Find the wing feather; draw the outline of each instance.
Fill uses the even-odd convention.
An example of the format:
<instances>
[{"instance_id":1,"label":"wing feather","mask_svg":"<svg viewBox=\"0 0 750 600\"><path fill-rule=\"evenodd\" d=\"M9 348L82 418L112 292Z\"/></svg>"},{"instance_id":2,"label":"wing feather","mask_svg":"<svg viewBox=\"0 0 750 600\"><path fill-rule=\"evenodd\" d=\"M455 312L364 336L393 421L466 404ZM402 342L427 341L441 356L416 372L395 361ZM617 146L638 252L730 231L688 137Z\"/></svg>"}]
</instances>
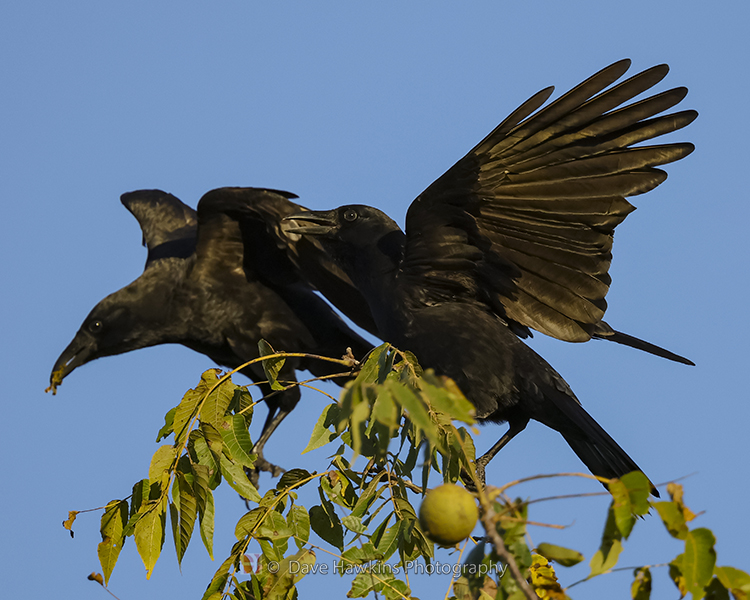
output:
<instances>
[{"instance_id":1,"label":"wing feather","mask_svg":"<svg viewBox=\"0 0 750 600\"><path fill-rule=\"evenodd\" d=\"M668 75L668 66L658 65L616 84L631 64L628 59L612 64L541 109L552 91L549 87L526 101L471 151L423 192L409 207L406 224L406 246L401 271L423 290L429 301L439 301L449 289L452 296L485 302L523 336L530 328L567 341L585 341L609 328L602 320L606 305L614 228L635 209L625 198L650 191L666 179L666 172L656 167L679 160L694 151L692 143L639 144L685 127L698 115L694 110L662 115L685 99L686 87L675 88L634 101Z\"/></svg>"}]
</instances>

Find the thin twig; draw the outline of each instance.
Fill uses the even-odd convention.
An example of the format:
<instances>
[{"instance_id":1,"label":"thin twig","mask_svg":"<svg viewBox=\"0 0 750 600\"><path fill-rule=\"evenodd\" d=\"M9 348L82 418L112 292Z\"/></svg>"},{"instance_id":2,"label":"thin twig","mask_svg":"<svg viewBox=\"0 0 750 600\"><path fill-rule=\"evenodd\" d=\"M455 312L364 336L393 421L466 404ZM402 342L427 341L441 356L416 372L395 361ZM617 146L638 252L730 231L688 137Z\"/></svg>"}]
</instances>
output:
<instances>
[{"instance_id":1,"label":"thin twig","mask_svg":"<svg viewBox=\"0 0 750 600\"><path fill-rule=\"evenodd\" d=\"M496 553L501 560L504 561L510 571L511 575L528 600L539 600L539 596L535 592L528 583L520 570L514 557L507 549L501 536L497 531L495 524L495 513L490 503L486 499L481 504L480 519L484 527L488 537L492 543ZM480 501L482 497L480 494Z\"/></svg>"}]
</instances>

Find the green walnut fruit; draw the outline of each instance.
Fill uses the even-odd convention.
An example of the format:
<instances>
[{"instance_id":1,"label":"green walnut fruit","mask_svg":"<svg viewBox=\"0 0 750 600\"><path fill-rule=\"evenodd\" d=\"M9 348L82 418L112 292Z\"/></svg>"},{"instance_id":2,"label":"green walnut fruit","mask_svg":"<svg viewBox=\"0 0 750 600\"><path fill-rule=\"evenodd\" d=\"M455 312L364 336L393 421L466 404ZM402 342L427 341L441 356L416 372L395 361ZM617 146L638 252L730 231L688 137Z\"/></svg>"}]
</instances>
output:
<instances>
[{"instance_id":1,"label":"green walnut fruit","mask_svg":"<svg viewBox=\"0 0 750 600\"><path fill-rule=\"evenodd\" d=\"M420 525L428 537L437 544L445 546L453 546L465 539L470 535L474 528L478 519L478 510L474 497L464 488L451 484L443 484L427 492L420 507L419 514Z\"/></svg>"}]
</instances>

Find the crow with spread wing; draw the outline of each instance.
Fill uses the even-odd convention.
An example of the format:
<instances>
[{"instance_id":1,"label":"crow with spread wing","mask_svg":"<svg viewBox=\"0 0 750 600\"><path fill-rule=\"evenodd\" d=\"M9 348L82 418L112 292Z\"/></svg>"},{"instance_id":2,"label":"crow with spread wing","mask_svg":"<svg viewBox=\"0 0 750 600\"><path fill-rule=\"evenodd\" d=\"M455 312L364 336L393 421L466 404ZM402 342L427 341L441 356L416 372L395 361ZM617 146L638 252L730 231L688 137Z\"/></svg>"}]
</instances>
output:
<instances>
[{"instance_id":1,"label":"crow with spread wing","mask_svg":"<svg viewBox=\"0 0 750 600\"><path fill-rule=\"evenodd\" d=\"M297 197L286 192L252 188L221 188L205 194L196 212L172 195L159 190L144 190L123 194L121 201L140 223L148 256L143 274L127 286L103 299L95 306L53 367L50 386L53 391L74 369L97 358L166 343L178 343L207 356L219 364L233 369L259 356L258 342L263 338L276 349L337 357L351 349L355 357L362 358L373 345L352 331L301 277L295 264L311 261L323 289L333 296L343 296L342 309L358 313L346 304L347 293L335 292L352 284L329 262L314 243L280 232L281 218L304 209L289 199ZM266 401L270 412L254 450L260 456L256 466L278 474L279 470L262 459L263 445L301 397L297 386L272 394ZM288 358L278 378L294 381L296 369L307 369L317 376L332 375L343 367L324 361ZM257 383L266 380L262 366L257 363L240 371ZM374 331L366 310L358 323ZM272 393L269 385L259 384L264 395Z\"/></svg>"},{"instance_id":2,"label":"crow with spread wing","mask_svg":"<svg viewBox=\"0 0 750 600\"><path fill-rule=\"evenodd\" d=\"M509 430L477 463L479 473L497 452L533 419L558 431L594 475L613 479L640 468L586 411L561 376L522 341L532 329L571 343L597 338L619 342L689 365L691 361L646 342L614 330L603 320L614 229L634 208L625 198L646 192L663 182L667 173L655 167L678 160L693 152L693 144L635 145L685 127L697 117L695 110L659 115L679 103L688 91L679 87L634 102L630 101L666 77L667 65L651 68L613 86L631 64L627 59L607 67L542 109L554 88L545 89L526 101L470 152L424 191L408 208L405 234L389 216L374 208L358 205L290 215L285 230L318 240L357 287L369 305L380 337L416 354L423 366L453 378L475 407L478 419L509 424Z\"/></svg>"}]
</instances>

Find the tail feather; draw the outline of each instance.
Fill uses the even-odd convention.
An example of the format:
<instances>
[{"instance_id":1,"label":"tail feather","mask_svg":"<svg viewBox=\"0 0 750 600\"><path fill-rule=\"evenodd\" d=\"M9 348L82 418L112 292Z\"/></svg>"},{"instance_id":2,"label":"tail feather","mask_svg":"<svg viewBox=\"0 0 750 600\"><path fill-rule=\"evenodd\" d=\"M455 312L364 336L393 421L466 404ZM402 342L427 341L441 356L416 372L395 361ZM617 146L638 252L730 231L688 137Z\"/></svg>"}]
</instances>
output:
<instances>
[{"instance_id":1,"label":"tail feather","mask_svg":"<svg viewBox=\"0 0 750 600\"><path fill-rule=\"evenodd\" d=\"M615 342L677 362L695 367L695 363L688 359L656 345L627 334L612 329L609 325L602 321L597 325L593 335L594 338L602 339Z\"/></svg>"},{"instance_id":2,"label":"tail feather","mask_svg":"<svg viewBox=\"0 0 750 600\"><path fill-rule=\"evenodd\" d=\"M560 432L573 450L594 476L605 478L619 478L628 473L635 471L642 471L635 462L600 425L596 422L574 398L561 392L547 396L560 411L555 418L546 418L541 422ZM656 497L660 497L656 488L651 482L651 493Z\"/></svg>"}]
</instances>

